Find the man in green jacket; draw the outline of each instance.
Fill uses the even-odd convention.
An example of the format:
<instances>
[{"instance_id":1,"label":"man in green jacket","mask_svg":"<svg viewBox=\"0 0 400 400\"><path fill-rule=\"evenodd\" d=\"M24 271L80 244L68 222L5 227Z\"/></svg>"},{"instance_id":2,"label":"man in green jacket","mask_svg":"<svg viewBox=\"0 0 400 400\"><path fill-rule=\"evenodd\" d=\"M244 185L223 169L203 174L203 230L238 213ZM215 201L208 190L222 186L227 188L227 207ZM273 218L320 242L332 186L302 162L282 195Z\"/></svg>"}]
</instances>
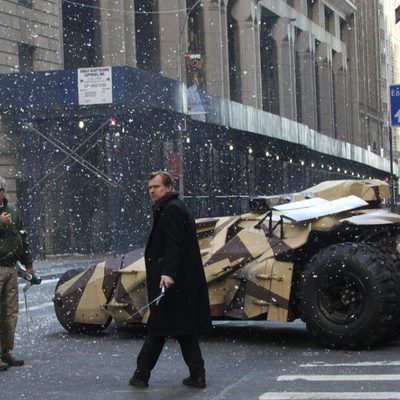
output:
<instances>
[{"instance_id":1,"label":"man in green jacket","mask_svg":"<svg viewBox=\"0 0 400 400\"><path fill-rule=\"evenodd\" d=\"M18 314L18 279L16 263L19 261L26 267L26 272L32 274L36 272L32 264L32 259L26 239L27 235L22 222L19 211L14 205L9 203L6 194L6 183L4 178L0 177L0 334L1 350L0 371L4 371L10 366L22 366L25 361L15 358L11 353L14 347L14 340Z\"/></svg>"}]
</instances>

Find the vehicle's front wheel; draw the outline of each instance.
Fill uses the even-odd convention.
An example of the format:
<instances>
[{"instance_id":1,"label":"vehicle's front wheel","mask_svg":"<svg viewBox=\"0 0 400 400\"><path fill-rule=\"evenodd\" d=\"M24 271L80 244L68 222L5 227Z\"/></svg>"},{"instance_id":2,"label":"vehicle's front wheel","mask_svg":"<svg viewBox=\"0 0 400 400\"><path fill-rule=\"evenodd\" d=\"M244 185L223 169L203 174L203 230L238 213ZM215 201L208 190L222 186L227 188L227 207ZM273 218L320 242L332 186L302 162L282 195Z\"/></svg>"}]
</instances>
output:
<instances>
[{"instance_id":1,"label":"vehicle's front wheel","mask_svg":"<svg viewBox=\"0 0 400 400\"><path fill-rule=\"evenodd\" d=\"M304 320L310 333L324 345L329 347L352 348L365 348L375 345L392 336L400 321L400 275L392 259L374 246L363 243L342 243L329 246L316 254L306 266L301 280L300 293L302 319Z\"/></svg>"}]
</instances>

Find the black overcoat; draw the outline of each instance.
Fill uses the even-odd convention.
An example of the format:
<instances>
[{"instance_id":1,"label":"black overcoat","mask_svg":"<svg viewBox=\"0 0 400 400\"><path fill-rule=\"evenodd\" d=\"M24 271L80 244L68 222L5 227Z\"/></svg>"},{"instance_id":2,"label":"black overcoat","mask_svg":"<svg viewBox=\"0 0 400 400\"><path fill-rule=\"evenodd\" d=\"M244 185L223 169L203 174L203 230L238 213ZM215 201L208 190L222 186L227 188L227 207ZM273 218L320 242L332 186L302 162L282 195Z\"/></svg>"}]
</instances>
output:
<instances>
[{"instance_id":1,"label":"black overcoat","mask_svg":"<svg viewBox=\"0 0 400 400\"><path fill-rule=\"evenodd\" d=\"M149 334L155 336L176 336L199 333L211 329L210 309L208 291L198 241L196 236L195 221L182 201L178 198L179 194L171 191L153 206L154 219L151 233L145 251L145 257L148 297L150 302L160 294L160 283L161 275L171 276L175 281L174 285L167 290L165 295L159 303L151 305L148 326Z\"/></svg>"}]
</instances>

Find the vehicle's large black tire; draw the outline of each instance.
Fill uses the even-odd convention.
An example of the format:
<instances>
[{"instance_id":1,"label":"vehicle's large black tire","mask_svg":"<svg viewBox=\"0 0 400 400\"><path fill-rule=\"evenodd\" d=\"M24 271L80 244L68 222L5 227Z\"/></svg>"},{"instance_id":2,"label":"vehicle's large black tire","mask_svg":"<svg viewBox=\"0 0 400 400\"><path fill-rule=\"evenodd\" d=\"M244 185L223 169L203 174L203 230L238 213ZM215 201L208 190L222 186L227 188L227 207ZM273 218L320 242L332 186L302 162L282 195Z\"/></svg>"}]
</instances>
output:
<instances>
[{"instance_id":1,"label":"vehicle's large black tire","mask_svg":"<svg viewBox=\"0 0 400 400\"><path fill-rule=\"evenodd\" d=\"M375 246L364 243L342 243L329 246L317 253L305 267L300 286L301 315L307 326L308 331L326 347L358 349L371 347L391 338L400 320L400 274L393 259L385 254Z\"/></svg>"},{"instance_id":2,"label":"vehicle's large black tire","mask_svg":"<svg viewBox=\"0 0 400 400\"><path fill-rule=\"evenodd\" d=\"M383 246L381 245L380 247L381 251L385 253L388 257L390 257L394 264L399 274L400 274L400 254L396 248L392 246L388 245ZM400 334L400 320L399 320L396 328L395 331L388 336L388 339L399 336Z\"/></svg>"},{"instance_id":3,"label":"vehicle's large black tire","mask_svg":"<svg viewBox=\"0 0 400 400\"><path fill-rule=\"evenodd\" d=\"M99 333L108 327L112 320L111 316L104 324L90 324L72 323L70 313L64 306L63 302L59 295L57 294L57 290L59 286L71 279L83 271L81 270L72 269L65 272L60 278L56 285L55 291L55 295L53 299L55 312L57 318L59 322L63 327L63 328L72 333L78 333L97 334Z\"/></svg>"}]
</instances>

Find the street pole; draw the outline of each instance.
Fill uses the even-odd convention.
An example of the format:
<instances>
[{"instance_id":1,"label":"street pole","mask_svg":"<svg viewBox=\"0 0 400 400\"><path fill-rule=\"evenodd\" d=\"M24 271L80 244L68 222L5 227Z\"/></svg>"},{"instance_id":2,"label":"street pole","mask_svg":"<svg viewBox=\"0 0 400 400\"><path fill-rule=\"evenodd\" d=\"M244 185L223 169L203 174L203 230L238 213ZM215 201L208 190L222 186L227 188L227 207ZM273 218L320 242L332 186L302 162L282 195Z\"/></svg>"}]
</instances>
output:
<instances>
[{"instance_id":1,"label":"street pole","mask_svg":"<svg viewBox=\"0 0 400 400\"><path fill-rule=\"evenodd\" d=\"M390 154L390 177L391 199L391 210L394 211L395 205L395 191L393 167L393 149L392 130L392 126L399 109L397 99L398 90L392 91L392 86L390 86L390 116L389 121L392 121L389 124L389 142L390 150L389 148ZM395 25L400 21L400 6L397 6L395 10ZM397 123L399 120L397 118Z\"/></svg>"},{"instance_id":2,"label":"street pole","mask_svg":"<svg viewBox=\"0 0 400 400\"><path fill-rule=\"evenodd\" d=\"M27 201L28 207L28 215L29 223L28 234L30 245L31 253L33 258L35 258L36 247L35 238L35 220L33 208L33 190L34 184L33 169L32 152L31 133L27 125L23 136L24 138L26 153L27 168L28 178L28 197Z\"/></svg>"},{"instance_id":3,"label":"street pole","mask_svg":"<svg viewBox=\"0 0 400 400\"><path fill-rule=\"evenodd\" d=\"M183 171L184 163L183 156L184 158L184 151L183 146L184 148L183 141L183 132L180 126L179 129L179 178L179 191L182 198L184 198L184 175Z\"/></svg>"},{"instance_id":4,"label":"street pole","mask_svg":"<svg viewBox=\"0 0 400 400\"><path fill-rule=\"evenodd\" d=\"M390 123L389 125L389 130L388 128L389 136L389 142L390 162L390 182L391 198L390 202L391 210L394 211L395 203L394 177L393 166L393 150L392 131L392 127Z\"/></svg>"},{"instance_id":5,"label":"street pole","mask_svg":"<svg viewBox=\"0 0 400 400\"><path fill-rule=\"evenodd\" d=\"M109 191L110 195L111 215L111 249L114 259L117 254L117 206L116 189L111 187L110 187ZM109 160L110 176L113 182L116 178L115 167L116 169L115 160L114 137L114 131L112 122L110 120L109 131Z\"/></svg>"}]
</instances>

